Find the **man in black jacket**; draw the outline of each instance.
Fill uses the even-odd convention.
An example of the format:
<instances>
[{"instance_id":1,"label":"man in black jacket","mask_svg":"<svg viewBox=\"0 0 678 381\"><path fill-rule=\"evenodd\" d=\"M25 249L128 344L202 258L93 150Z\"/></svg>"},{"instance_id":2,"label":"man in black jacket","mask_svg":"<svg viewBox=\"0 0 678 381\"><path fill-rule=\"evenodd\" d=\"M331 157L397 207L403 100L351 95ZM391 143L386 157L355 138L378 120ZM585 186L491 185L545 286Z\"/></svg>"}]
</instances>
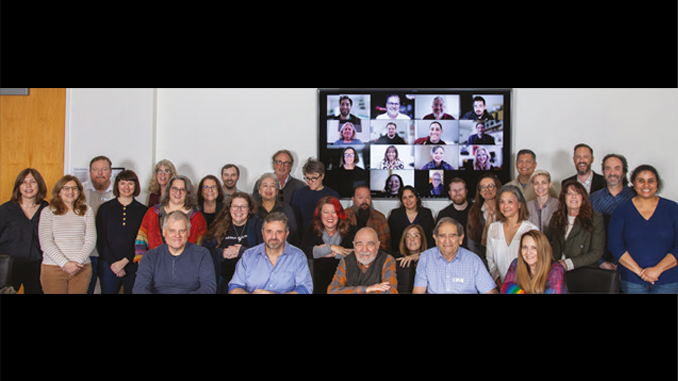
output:
<instances>
[{"instance_id":1,"label":"man in black jacket","mask_svg":"<svg viewBox=\"0 0 678 381\"><path fill-rule=\"evenodd\" d=\"M589 194L606 187L606 182L604 177L592 171L591 166L594 160L593 149L586 144L580 143L575 146L573 160L577 173L577 174L565 179L561 183L561 190L568 181L577 180L585 187Z\"/></svg>"}]
</instances>

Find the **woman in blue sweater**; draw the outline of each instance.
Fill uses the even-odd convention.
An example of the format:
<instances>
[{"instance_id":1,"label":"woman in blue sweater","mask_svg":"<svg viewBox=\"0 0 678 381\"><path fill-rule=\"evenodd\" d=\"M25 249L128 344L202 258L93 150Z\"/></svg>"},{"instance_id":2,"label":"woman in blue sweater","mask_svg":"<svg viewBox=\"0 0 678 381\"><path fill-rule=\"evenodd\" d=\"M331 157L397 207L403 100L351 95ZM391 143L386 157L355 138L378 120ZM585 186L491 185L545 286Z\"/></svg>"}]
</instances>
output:
<instances>
[{"instance_id":1,"label":"woman in blue sweater","mask_svg":"<svg viewBox=\"0 0 678 381\"><path fill-rule=\"evenodd\" d=\"M678 252L678 203L655 195L662 189L662 182L656 169L649 165L641 165L634 170L631 177L635 197L619 205L611 216L608 233L608 245L612 254L619 262L618 270L621 277L621 288L624 293L678 293L678 270L676 256Z\"/></svg>"}]
</instances>

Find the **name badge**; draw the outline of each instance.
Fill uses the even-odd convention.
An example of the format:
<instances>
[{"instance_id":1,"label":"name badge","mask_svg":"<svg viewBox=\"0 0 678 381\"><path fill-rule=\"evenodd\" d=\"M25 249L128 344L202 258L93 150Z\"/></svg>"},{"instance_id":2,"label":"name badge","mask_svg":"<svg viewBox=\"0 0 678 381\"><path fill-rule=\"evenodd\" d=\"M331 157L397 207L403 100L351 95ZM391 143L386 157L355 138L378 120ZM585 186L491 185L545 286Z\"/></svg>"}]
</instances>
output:
<instances>
[{"instance_id":1,"label":"name badge","mask_svg":"<svg viewBox=\"0 0 678 381\"><path fill-rule=\"evenodd\" d=\"M452 282L457 283L464 283L464 279L462 278L452 278Z\"/></svg>"}]
</instances>

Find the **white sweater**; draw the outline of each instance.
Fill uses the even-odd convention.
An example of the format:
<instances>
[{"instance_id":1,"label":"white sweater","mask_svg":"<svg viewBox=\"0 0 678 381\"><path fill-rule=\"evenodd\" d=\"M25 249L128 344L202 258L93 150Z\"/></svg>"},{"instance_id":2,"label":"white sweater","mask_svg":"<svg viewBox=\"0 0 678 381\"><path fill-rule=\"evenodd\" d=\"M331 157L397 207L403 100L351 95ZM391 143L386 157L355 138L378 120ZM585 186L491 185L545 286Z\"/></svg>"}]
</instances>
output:
<instances>
[{"instance_id":1,"label":"white sweater","mask_svg":"<svg viewBox=\"0 0 678 381\"><path fill-rule=\"evenodd\" d=\"M55 215L49 207L44 208L41 214L38 230L40 244L43 251L43 265L55 265L62 268L69 260L84 264L90 263L90 254L96 246L96 236L95 219L92 208L88 206L84 216L79 216L70 210L63 215Z\"/></svg>"}]
</instances>

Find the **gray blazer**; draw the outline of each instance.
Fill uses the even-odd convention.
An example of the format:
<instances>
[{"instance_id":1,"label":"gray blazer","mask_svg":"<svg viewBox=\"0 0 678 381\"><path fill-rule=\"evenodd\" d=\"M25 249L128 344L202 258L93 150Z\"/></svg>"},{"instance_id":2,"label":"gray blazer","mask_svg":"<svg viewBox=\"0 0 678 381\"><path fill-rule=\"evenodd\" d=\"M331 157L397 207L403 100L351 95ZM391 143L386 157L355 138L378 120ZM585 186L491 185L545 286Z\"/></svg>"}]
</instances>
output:
<instances>
[{"instance_id":1,"label":"gray blazer","mask_svg":"<svg viewBox=\"0 0 678 381\"><path fill-rule=\"evenodd\" d=\"M537 199L527 202L527 207L529 214L528 220L537 226L542 233L546 233L552 217L554 213L557 209L559 205L559 200L556 198L550 197L544 209L540 211L539 210ZM541 215L541 224L540 221L540 213Z\"/></svg>"}]
</instances>

